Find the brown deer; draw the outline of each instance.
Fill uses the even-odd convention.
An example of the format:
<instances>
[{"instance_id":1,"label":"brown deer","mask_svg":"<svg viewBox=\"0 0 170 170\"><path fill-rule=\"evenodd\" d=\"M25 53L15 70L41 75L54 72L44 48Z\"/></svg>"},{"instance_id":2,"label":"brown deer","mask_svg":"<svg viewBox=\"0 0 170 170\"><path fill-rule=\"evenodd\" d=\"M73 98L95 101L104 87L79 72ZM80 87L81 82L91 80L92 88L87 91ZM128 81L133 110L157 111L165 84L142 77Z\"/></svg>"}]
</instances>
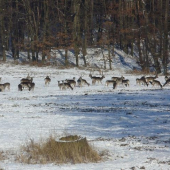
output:
<instances>
[{"instance_id":1,"label":"brown deer","mask_svg":"<svg viewBox=\"0 0 170 170\"><path fill-rule=\"evenodd\" d=\"M44 78L45 84L46 86L50 84L51 80L49 76L46 76L45 80Z\"/></svg>"},{"instance_id":2,"label":"brown deer","mask_svg":"<svg viewBox=\"0 0 170 170\"><path fill-rule=\"evenodd\" d=\"M114 82L117 82L113 80L106 80L105 86L106 84L106 86L113 85Z\"/></svg>"},{"instance_id":3,"label":"brown deer","mask_svg":"<svg viewBox=\"0 0 170 170\"><path fill-rule=\"evenodd\" d=\"M154 85L159 86L162 88L162 85L158 80L154 80L151 82L152 86L156 86Z\"/></svg>"},{"instance_id":4,"label":"brown deer","mask_svg":"<svg viewBox=\"0 0 170 170\"><path fill-rule=\"evenodd\" d=\"M145 79L148 85L150 82L152 85L152 81L156 79L157 77L158 79L158 77L157 73L154 77L150 76L152 77L145 77Z\"/></svg>"},{"instance_id":5,"label":"brown deer","mask_svg":"<svg viewBox=\"0 0 170 170\"><path fill-rule=\"evenodd\" d=\"M123 80L122 79L122 84L127 87L128 85L129 87L129 82L131 82L127 79Z\"/></svg>"},{"instance_id":6,"label":"brown deer","mask_svg":"<svg viewBox=\"0 0 170 170\"><path fill-rule=\"evenodd\" d=\"M72 78L74 79L66 79L67 84L68 83L73 87L77 86L76 85L75 77Z\"/></svg>"},{"instance_id":7,"label":"brown deer","mask_svg":"<svg viewBox=\"0 0 170 170\"><path fill-rule=\"evenodd\" d=\"M112 77L111 79L115 81L120 80L121 81L125 79L122 75L121 77Z\"/></svg>"},{"instance_id":8,"label":"brown deer","mask_svg":"<svg viewBox=\"0 0 170 170\"><path fill-rule=\"evenodd\" d=\"M92 81L92 85L95 85L96 83L97 82L102 84L102 80L106 77L103 75L103 72L102 72L102 76L100 77L96 76L92 76L91 72L90 71L89 77L90 77Z\"/></svg>"},{"instance_id":9,"label":"brown deer","mask_svg":"<svg viewBox=\"0 0 170 170\"><path fill-rule=\"evenodd\" d=\"M144 85L148 86L148 83L146 81L145 76L140 77L142 78L137 78L136 80L136 84L139 85Z\"/></svg>"},{"instance_id":10,"label":"brown deer","mask_svg":"<svg viewBox=\"0 0 170 170\"><path fill-rule=\"evenodd\" d=\"M79 87L82 87L84 85L88 85L89 86L90 85L86 80L82 78L82 77L81 75L77 81Z\"/></svg>"},{"instance_id":11,"label":"brown deer","mask_svg":"<svg viewBox=\"0 0 170 170\"><path fill-rule=\"evenodd\" d=\"M4 88L10 90L10 83L6 82L8 83L4 83Z\"/></svg>"},{"instance_id":12,"label":"brown deer","mask_svg":"<svg viewBox=\"0 0 170 170\"><path fill-rule=\"evenodd\" d=\"M23 89L22 90L22 85L20 83L18 86L18 91L22 91Z\"/></svg>"},{"instance_id":13,"label":"brown deer","mask_svg":"<svg viewBox=\"0 0 170 170\"><path fill-rule=\"evenodd\" d=\"M0 91L3 91L1 92L5 91L5 87L4 84L0 84Z\"/></svg>"},{"instance_id":14,"label":"brown deer","mask_svg":"<svg viewBox=\"0 0 170 170\"><path fill-rule=\"evenodd\" d=\"M58 82L58 86L60 90L65 90L64 82L64 80L61 84L59 80Z\"/></svg>"},{"instance_id":15,"label":"brown deer","mask_svg":"<svg viewBox=\"0 0 170 170\"><path fill-rule=\"evenodd\" d=\"M18 85L18 88L20 84L20 88L22 85L22 90L18 90L21 91L24 89L28 89L30 91L31 90L31 86L30 82L23 82Z\"/></svg>"}]
</instances>

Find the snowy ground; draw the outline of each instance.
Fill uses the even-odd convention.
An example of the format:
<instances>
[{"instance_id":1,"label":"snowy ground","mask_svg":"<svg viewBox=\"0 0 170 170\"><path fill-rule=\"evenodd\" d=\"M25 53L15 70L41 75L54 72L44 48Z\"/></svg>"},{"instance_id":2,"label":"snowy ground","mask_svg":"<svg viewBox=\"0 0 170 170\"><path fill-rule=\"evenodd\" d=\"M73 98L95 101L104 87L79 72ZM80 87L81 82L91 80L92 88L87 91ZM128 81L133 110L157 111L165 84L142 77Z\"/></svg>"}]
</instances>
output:
<instances>
[{"instance_id":1,"label":"snowy ground","mask_svg":"<svg viewBox=\"0 0 170 170\"><path fill-rule=\"evenodd\" d=\"M91 84L88 70L80 70L76 68L59 70L52 67L29 67L26 65L19 65L1 64L0 71L0 77L2 77L2 83L11 82L11 90L0 93L0 150L14 153L18 151L20 146L30 139L38 140L41 138L47 137L51 134L55 134L59 137L65 134L76 134L87 138L90 143L100 152L104 152L105 156L104 160L98 163L94 163L73 165L69 164L63 165L56 165L52 164L44 165L31 165L21 164L14 161L14 156L10 153L8 159L0 162L0 166L6 170L60 170L128 170L132 169L163 170L170 170L170 91L168 86L162 89L155 87L136 86L136 79L142 76L124 74L122 70L109 71L104 72L105 78L101 84L79 87L75 87L73 91L69 90L64 91L60 91L57 85L58 80L62 80L68 78L76 77L76 80L81 74ZM130 87L124 87L120 86L113 90L112 86L106 87L104 82L114 76L120 76L123 74L130 82ZM34 92L26 90L19 92L17 88L21 78L26 77L28 72L32 74L36 86ZM48 73L52 80L50 85L46 87L43 80ZM163 84L165 81L163 76L159 76L158 80Z\"/></svg>"}]
</instances>

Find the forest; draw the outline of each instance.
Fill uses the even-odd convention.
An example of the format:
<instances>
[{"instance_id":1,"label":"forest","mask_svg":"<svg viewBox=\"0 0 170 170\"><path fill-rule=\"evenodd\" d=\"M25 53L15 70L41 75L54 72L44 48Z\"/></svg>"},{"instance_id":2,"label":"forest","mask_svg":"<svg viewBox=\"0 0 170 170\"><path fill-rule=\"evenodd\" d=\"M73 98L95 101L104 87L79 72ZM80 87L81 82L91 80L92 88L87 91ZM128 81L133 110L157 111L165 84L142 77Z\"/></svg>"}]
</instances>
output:
<instances>
[{"instance_id":1,"label":"forest","mask_svg":"<svg viewBox=\"0 0 170 170\"><path fill-rule=\"evenodd\" d=\"M73 48L75 56L76 66L79 67L79 53L81 52L83 55L84 66L87 66L86 58L87 52L87 48L99 48L108 50L108 56L107 60L110 64L110 70L111 68L112 58L114 55L114 48L118 48L124 51L125 53L133 56L136 51L138 55L138 63L141 67L143 71L148 71L150 67L154 67L156 72L160 73L162 69L164 74L167 74L168 70L170 42L169 43L170 17L169 0L28 0L0 0L0 42L1 60L6 61L6 51L11 51L14 60L18 59L21 51L27 52L27 56L30 62L45 62L46 57L49 56L52 49L65 49L65 66L68 66L68 50Z\"/></svg>"}]
</instances>

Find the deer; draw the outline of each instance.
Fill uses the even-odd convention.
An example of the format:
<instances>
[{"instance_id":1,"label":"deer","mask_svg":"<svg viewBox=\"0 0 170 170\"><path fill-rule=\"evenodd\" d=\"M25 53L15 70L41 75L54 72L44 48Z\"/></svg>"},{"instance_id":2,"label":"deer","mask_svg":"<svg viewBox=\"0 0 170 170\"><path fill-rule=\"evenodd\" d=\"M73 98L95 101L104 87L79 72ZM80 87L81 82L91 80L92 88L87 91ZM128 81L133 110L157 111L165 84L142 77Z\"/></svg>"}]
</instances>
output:
<instances>
[{"instance_id":1,"label":"deer","mask_svg":"<svg viewBox=\"0 0 170 170\"><path fill-rule=\"evenodd\" d=\"M151 82L152 86L155 86L156 85L161 87L162 89L162 85L158 80L154 80Z\"/></svg>"},{"instance_id":2,"label":"deer","mask_svg":"<svg viewBox=\"0 0 170 170\"><path fill-rule=\"evenodd\" d=\"M62 81L62 82L61 84L59 80L58 82L58 88L59 86L60 90L64 90L70 88L72 91L73 89L73 88L69 83Z\"/></svg>"},{"instance_id":3,"label":"deer","mask_svg":"<svg viewBox=\"0 0 170 170\"><path fill-rule=\"evenodd\" d=\"M18 86L18 91L22 91L23 89L22 90L22 85L20 83Z\"/></svg>"},{"instance_id":4,"label":"deer","mask_svg":"<svg viewBox=\"0 0 170 170\"><path fill-rule=\"evenodd\" d=\"M170 84L170 78L168 79L167 79L163 86L163 87L169 84Z\"/></svg>"},{"instance_id":5,"label":"deer","mask_svg":"<svg viewBox=\"0 0 170 170\"><path fill-rule=\"evenodd\" d=\"M152 81L156 79L157 77L158 79L158 75L157 74L153 77L145 77L145 79L148 84L151 83L152 85Z\"/></svg>"},{"instance_id":6,"label":"deer","mask_svg":"<svg viewBox=\"0 0 170 170\"><path fill-rule=\"evenodd\" d=\"M28 84L30 85L29 91L32 91L30 90L34 91L35 85L35 84L36 83L32 82Z\"/></svg>"},{"instance_id":7,"label":"deer","mask_svg":"<svg viewBox=\"0 0 170 170\"><path fill-rule=\"evenodd\" d=\"M122 84L122 80L126 79L122 76L120 77L116 77L118 78L112 77L113 78L111 79L116 81L118 85Z\"/></svg>"},{"instance_id":8,"label":"deer","mask_svg":"<svg viewBox=\"0 0 170 170\"><path fill-rule=\"evenodd\" d=\"M3 91L1 92L5 91L5 87L4 84L0 84L0 91Z\"/></svg>"},{"instance_id":9,"label":"deer","mask_svg":"<svg viewBox=\"0 0 170 170\"><path fill-rule=\"evenodd\" d=\"M46 86L50 84L51 80L49 76L46 76L45 80L44 78L45 84Z\"/></svg>"},{"instance_id":10,"label":"deer","mask_svg":"<svg viewBox=\"0 0 170 170\"><path fill-rule=\"evenodd\" d=\"M59 80L58 82L58 86L60 90L65 90L64 82L64 80L61 84Z\"/></svg>"},{"instance_id":11,"label":"deer","mask_svg":"<svg viewBox=\"0 0 170 170\"><path fill-rule=\"evenodd\" d=\"M117 84L116 80L113 84L113 89L116 89L118 84Z\"/></svg>"},{"instance_id":12,"label":"deer","mask_svg":"<svg viewBox=\"0 0 170 170\"><path fill-rule=\"evenodd\" d=\"M6 82L8 83L4 83L4 88L9 90L10 92L10 83Z\"/></svg>"},{"instance_id":13,"label":"deer","mask_svg":"<svg viewBox=\"0 0 170 170\"><path fill-rule=\"evenodd\" d=\"M125 79L122 75L121 77L112 77L111 79L115 81L120 80L121 81Z\"/></svg>"},{"instance_id":14,"label":"deer","mask_svg":"<svg viewBox=\"0 0 170 170\"><path fill-rule=\"evenodd\" d=\"M31 78L23 78L19 81L22 83L31 83L33 80L32 76Z\"/></svg>"},{"instance_id":15,"label":"deer","mask_svg":"<svg viewBox=\"0 0 170 170\"><path fill-rule=\"evenodd\" d=\"M64 82L64 87L68 89L69 87L72 91L73 89L73 87L69 84L71 83Z\"/></svg>"},{"instance_id":16,"label":"deer","mask_svg":"<svg viewBox=\"0 0 170 170\"><path fill-rule=\"evenodd\" d=\"M168 81L166 80L170 79L170 77L166 76L165 77L165 81Z\"/></svg>"},{"instance_id":17,"label":"deer","mask_svg":"<svg viewBox=\"0 0 170 170\"><path fill-rule=\"evenodd\" d=\"M30 91L31 90L31 86L30 82L23 82L18 85L19 88L19 86L22 87L22 90L19 91L21 91L26 88L27 89Z\"/></svg>"},{"instance_id":18,"label":"deer","mask_svg":"<svg viewBox=\"0 0 170 170\"><path fill-rule=\"evenodd\" d=\"M137 78L136 80L136 84L139 85L144 84L142 85L147 85L148 87L148 83L146 81L145 76L140 77L142 78Z\"/></svg>"},{"instance_id":19,"label":"deer","mask_svg":"<svg viewBox=\"0 0 170 170\"><path fill-rule=\"evenodd\" d=\"M81 77L83 76L80 76L78 80L77 81L77 82L80 88L81 87L84 85L88 85L89 86L90 85L86 80Z\"/></svg>"},{"instance_id":20,"label":"deer","mask_svg":"<svg viewBox=\"0 0 170 170\"><path fill-rule=\"evenodd\" d=\"M122 82L123 85L127 87L128 85L129 87L129 82L131 82L127 79L123 79Z\"/></svg>"},{"instance_id":21,"label":"deer","mask_svg":"<svg viewBox=\"0 0 170 170\"><path fill-rule=\"evenodd\" d=\"M113 84L113 83L117 81L114 80L106 80L105 86L107 86L111 84L112 86Z\"/></svg>"},{"instance_id":22,"label":"deer","mask_svg":"<svg viewBox=\"0 0 170 170\"><path fill-rule=\"evenodd\" d=\"M76 85L75 77L72 78L74 79L66 79L65 81L71 85L73 87L77 86Z\"/></svg>"},{"instance_id":23,"label":"deer","mask_svg":"<svg viewBox=\"0 0 170 170\"><path fill-rule=\"evenodd\" d=\"M102 84L102 80L106 77L103 75L103 71L102 73L102 76L100 77L92 76L91 72L90 72L89 76L92 80L92 85L95 85L96 83L97 82Z\"/></svg>"},{"instance_id":24,"label":"deer","mask_svg":"<svg viewBox=\"0 0 170 170\"><path fill-rule=\"evenodd\" d=\"M10 83L3 83L5 84L0 84L0 87L1 91L5 91L5 89L11 90L10 89Z\"/></svg>"}]
</instances>

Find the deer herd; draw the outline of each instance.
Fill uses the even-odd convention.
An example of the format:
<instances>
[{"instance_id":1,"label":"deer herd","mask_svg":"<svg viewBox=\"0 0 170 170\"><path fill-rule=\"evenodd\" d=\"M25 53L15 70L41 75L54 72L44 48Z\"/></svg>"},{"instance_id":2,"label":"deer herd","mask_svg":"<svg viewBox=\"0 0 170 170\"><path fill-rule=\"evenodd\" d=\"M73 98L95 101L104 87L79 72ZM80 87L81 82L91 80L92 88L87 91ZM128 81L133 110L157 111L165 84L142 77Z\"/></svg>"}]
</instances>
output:
<instances>
[{"instance_id":1,"label":"deer herd","mask_svg":"<svg viewBox=\"0 0 170 170\"><path fill-rule=\"evenodd\" d=\"M166 76L165 77L165 82L163 85L159 82L161 81L156 80L158 77L158 75L154 75L156 76L151 76L147 77L143 76L140 78L136 78L136 85L139 86L147 86L152 85L153 87L156 86L162 88L167 85L170 84L170 77ZM74 79L67 79L60 81L58 81L58 86L60 90L64 90L69 89L74 90L72 89L76 87L76 85L79 87L86 86L84 85L90 86L90 83L87 82L86 79L83 79L83 75L81 75L77 80L77 82L75 77L72 78ZM105 86L109 86L110 85L115 89L119 86L128 87L130 84L130 80L124 78L126 77L123 76L119 77L111 77L111 79L105 81ZM22 78L20 81L20 84L18 84L18 91L24 91L22 90L27 89L30 91L34 91L35 84L33 81L33 77L30 77L29 74L28 75L26 78ZM102 84L102 82L105 77L102 71L102 75L98 76L93 76L91 72L90 72L89 76L91 79L91 83L92 85L96 85L96 83L98 83ZM10 83L6 82L8 83L0 84L0 91L10 90ZM45 86L47 86L50 84L51 80L52 79L48 76L47 75L44 79ZM1 79L0 77L0 81L1 83Z\"/></svg>"}]
</instances>

